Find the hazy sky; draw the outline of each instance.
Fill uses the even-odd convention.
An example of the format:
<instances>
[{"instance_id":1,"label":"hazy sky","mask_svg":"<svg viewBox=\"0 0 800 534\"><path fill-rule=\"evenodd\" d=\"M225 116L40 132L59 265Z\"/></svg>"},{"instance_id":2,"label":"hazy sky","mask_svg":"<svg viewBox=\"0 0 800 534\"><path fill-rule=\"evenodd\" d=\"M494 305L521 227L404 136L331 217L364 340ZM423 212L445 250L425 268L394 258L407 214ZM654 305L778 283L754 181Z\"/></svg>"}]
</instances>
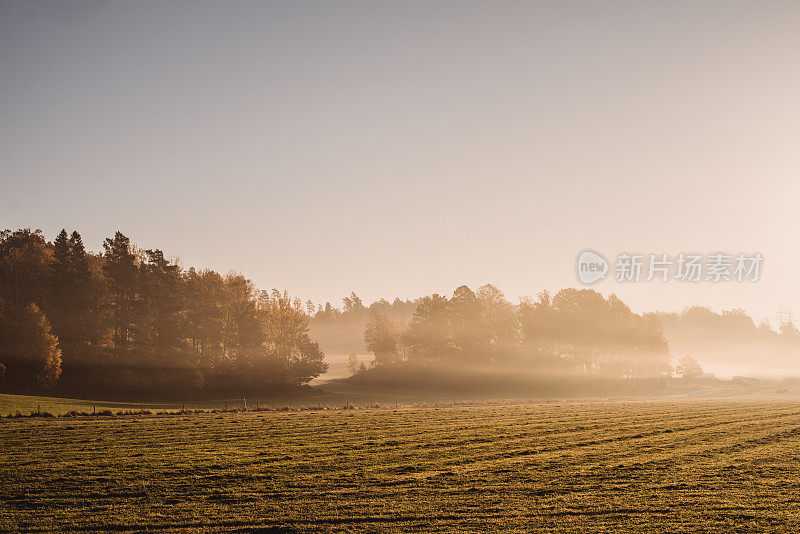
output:
<instances>
[{"instance_id":1,"label":"hazy sky","mask_svg":"<svg viewBox=\"0 0 800 534\"><path fill-rule=\"evenodd\" d=\"M243 272L263 288L286 288L304 298L335 301L355 289L367 302L382 296L410 297L493 281L511 297L577 285L574 263L578 251L590 247L613 259L618 253L761 252L765 258L761 280L754 284L618 283L608 280L592 286L605 293L616 292L636 310L679 309L694 302L720 308L740 305L760 318L773 315L779 305L800 306L800 218L800 2L297 2L99 2L2 0L0 10L0 227L40 227L51 240L60 228L78 229L93 250L118 228L143 248L158 247L188 265Z\"/></svg>"}]
</instances>

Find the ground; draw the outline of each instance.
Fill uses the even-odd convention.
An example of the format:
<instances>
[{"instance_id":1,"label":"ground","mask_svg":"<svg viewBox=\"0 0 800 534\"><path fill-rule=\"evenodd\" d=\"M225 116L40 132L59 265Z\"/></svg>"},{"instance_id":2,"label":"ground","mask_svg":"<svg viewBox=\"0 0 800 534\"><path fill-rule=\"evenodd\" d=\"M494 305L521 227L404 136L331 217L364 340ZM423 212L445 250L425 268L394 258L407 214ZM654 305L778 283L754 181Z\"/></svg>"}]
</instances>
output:
<instances>
[{"instance_id":1,"label":"ground","mask_svg":"<svg viewBox=\"0 0 800 534\"><path fill-rule=\"evenodd\" d=\"M524 531L536 529L571 532L712 531L716 532L799 531L800 521L800 404L787 401L690 400L465 406L211 414L113 418L3 419L0 423L0 529L8 531L178 530L311 531Z\"/></svg>"}]
</instances>

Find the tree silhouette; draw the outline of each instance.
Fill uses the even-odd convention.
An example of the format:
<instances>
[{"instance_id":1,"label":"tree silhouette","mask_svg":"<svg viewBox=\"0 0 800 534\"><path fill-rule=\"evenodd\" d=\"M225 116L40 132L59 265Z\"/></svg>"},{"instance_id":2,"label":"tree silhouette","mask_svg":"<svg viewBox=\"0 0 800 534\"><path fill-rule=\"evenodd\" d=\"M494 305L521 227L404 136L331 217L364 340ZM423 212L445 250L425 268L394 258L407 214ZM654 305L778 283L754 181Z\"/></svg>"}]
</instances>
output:
<instances>
[{"instance_id":1,"label":"tree silhouette","mask_svg":"<svg viewBox=\"0 0 800 534\"><path fill-rule=\"evenodd\" d=\"M106 239L103 245L105 262L103 266L103 270L108 280L113 318L113 329L114 351L117 357L128 356L129 336L131 328L132 313L136 295L136 288L138 271L136 258L131 249L130 240L118 230L114 237Z\"/></svg>"},{"instance_id":2,"label":"tree silhouette","mask_svg":"<svg viewBox=\"0 0 800 534\"><path fill-rule=\"evenodd\" d=\"M364 340L369 351L373 353L376 364L388 364L397 362L398 352L398 344L396 324L384 313L373 310L370 314L364 334Z\"/></svg>"},{"instance_id":3,"label":"tree silhouette","mask_svg":"<svg viewBox=\"0 0 800 534\"><path fill-rule=\"evenodd\" d=\"M683 357L679 360L675 370L677 374L685 379L690 379L699 377L703 372L702 367L696 359L688 355Z\"/></svg>"}]
</instances>

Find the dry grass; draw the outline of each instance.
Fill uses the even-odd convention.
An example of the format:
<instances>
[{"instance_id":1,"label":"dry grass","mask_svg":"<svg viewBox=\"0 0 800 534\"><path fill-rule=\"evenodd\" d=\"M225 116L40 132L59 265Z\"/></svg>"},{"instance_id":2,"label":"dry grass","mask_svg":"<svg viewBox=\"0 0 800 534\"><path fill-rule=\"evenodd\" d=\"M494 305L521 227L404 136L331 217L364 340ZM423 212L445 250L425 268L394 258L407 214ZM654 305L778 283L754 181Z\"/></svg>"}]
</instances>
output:
<instances>
[{"instance_id":1,"label":"dry grass","mask_svg":"<svg viewBox=\"0 0 800 534\"><path fill-rule=\"evenodd\" d=\"M241 530L436 531L534 530L631 532L652 531L800 531L800 404L789 402L663 401L339 411L218 414L110 419L5 420L0 421L0 528L11 531Z\"/></svg>"}]
</instances>

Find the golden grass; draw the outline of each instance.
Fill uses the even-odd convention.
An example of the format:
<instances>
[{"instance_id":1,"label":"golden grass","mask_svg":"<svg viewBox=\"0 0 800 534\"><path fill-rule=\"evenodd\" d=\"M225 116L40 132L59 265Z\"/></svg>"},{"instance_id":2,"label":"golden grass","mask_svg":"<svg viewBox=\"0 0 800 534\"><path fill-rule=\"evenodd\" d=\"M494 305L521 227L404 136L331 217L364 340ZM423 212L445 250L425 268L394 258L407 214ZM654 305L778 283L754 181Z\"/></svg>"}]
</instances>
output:
<instances>
[{"instance_id":1,"label":"golden grass","mask_svg":"<svg viewBox=\"0 0 800 534\"><path fill-rule=\"evenodd\" d=\"M772 401L646 401L574 403L509 406L466 406L344 411L233 413L153 417L1 420L0 425L0 528L13 531L178 530L398 531L526 531L537 529L576 532L709 531L713 532L800 531L800 403Z\"/></svg>"}]
</instances>

